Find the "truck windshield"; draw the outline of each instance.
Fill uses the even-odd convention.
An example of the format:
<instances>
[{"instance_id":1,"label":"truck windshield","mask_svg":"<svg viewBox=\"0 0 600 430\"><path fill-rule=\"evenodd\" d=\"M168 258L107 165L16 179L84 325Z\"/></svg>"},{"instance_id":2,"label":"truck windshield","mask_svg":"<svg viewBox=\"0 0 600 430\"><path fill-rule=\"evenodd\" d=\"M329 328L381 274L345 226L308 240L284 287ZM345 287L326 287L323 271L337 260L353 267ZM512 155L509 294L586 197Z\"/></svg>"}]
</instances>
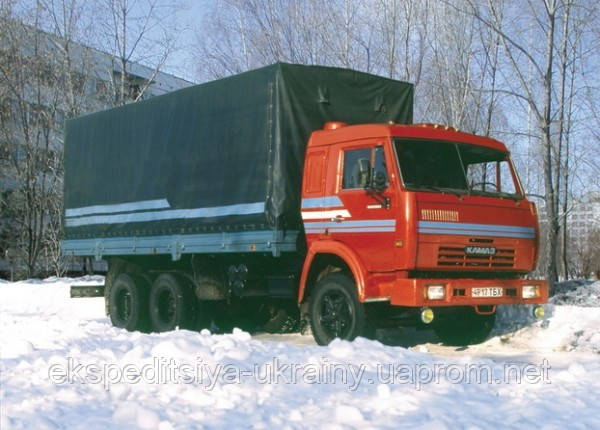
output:
<instances>
[{"instance_id":1,"label":"truck windshield","mask_svg":"<svg viewBox=\"0 0 600 430\"><path fill-rule=\"evenodd\" d=\"M437 192L446 192L458 194L472 194L514 198L521 198L513 176L508 153L485 147L451 142L413 139L395 139L395 145L401 173L405 188L411 190Z\"/></svg>"}]
</instances>

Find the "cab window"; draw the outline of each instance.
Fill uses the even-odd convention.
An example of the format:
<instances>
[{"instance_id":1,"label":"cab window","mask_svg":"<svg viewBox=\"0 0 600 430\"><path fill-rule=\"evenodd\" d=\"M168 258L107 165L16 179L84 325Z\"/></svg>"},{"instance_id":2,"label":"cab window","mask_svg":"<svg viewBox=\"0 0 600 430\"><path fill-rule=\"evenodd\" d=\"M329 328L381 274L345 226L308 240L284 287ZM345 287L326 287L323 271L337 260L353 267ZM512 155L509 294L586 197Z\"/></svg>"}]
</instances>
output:
<instances>
[{"instance_id":1,"label":"cab window","mask_svg":"<svg viewBox=\"0 0 600 430\"><path fill-rule=\"evenodd\" d=\"M344 154L344 166L342 188L345 189L350 189L365 188L368 184L369 174L371 159L371 148L360 148L362 149L347 150Z\"/></svg>"},{"instance_id":2,"label":"cab window","mask_svg":"<svg viewBox=\"0 0 600 430\"><path fill-rule=\"evenodd\" d=\"M389 187L389 181L387 173L387 167L385 161L385 157L384 150L383 146L379 146L374 149L374 170L373 168L375 178L380 177L385 179L385 187Z\"/></svg>"},{"instance_id":3,"label":"cab window","mask_svg":"<svg viewBox=\"0 0 600 430\"><path fill-rule=\"evenodd\" d=\"M383 146L364 148L348 150L344 152L343 176L342 185L342 189L363 189L368 187L371 177L372 172L376 177L379 176L385 178L386 187L388 179Z\"/></svg>"}]
</instances>

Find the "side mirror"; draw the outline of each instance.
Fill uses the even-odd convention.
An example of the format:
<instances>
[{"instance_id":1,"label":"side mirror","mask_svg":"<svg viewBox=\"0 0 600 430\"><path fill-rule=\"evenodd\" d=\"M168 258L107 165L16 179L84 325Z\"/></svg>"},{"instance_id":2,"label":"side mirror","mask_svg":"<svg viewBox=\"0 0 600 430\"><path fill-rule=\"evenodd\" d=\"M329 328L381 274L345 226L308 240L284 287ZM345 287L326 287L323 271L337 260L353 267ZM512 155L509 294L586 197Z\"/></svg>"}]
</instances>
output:
<instances>
[{"instance_id":1,"label":"side mirror","mask_svg":"<svg viewBox=\"0 0 600 430\"><path fill-rule=\"evenodd\" d=\"M389 210L391 206L390 198L381 194L388 186L387 176L383 171L375 172L373 168L370 171L368 186L365 189L368 194L384 208L387 210Z\"/></svg>"},{"instance_id":2,"label":"side mirror","mask_svg":"<svg viewBox=\"0 0 600 430\"><path fill-rule=\"evenodd\" d=\"M380 171L376 172L372 172L369 187L378 192L385 190L387 187L387 177L385 173Z\"/></svg>"}]
</instances>

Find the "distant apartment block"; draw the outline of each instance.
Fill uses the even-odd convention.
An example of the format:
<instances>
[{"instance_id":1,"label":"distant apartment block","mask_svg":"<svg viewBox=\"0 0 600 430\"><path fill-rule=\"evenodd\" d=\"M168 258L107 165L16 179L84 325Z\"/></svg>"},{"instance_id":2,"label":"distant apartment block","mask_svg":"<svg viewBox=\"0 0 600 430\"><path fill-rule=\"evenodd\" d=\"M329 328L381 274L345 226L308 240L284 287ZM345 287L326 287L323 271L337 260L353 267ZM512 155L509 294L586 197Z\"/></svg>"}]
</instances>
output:
<instances>
[{"instance_id":1,"label":"distant apartment block","mask_svg":"<svg viewBox=\"0 0 600 430\"><path fill-rule=\"evenodd\" d=\"M582 199L578 201L572 201L566 215L568 239L572 243L585 243L593 232L600 231L600 195L593 193L589 193ZM540 206L539 210L540 222L542 224L547 223L547 215L544 207Z\"/></svg>"}]
</instances>

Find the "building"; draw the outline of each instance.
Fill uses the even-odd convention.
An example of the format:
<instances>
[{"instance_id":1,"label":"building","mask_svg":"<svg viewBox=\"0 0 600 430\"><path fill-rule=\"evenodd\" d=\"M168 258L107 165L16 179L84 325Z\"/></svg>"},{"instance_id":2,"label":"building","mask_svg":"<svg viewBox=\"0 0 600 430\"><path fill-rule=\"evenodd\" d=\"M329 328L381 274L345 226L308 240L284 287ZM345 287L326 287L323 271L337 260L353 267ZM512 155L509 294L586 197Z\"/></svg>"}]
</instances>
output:
<instances>
[{"instance_id":1,"label":"building","mask_svg":"<svg viewBox=\"0 0 600 430\"><path fill-rule=\"evenodd\" d=\"M0 66L4 67L0 83L0 277L9 275L15 267L15 263L14 214L11 210L16 204L10 200L18 190L23 190L25 181L19 175L18 164L28 162L27 157L48 158L48 153L62 159L63 129L67 118L106 109L118 104L116 99L124 88L124 103L146 99L188 86L194 83L134 62L126 62L126 78L122 80L122 67L120 59L98 50L70 41L68 59L69 73L65 73L65 52L63 40L54 35L18 22L1 23L4 28L0 29ZM45 144L32 143L31 138L32 131L43 134L47 132ZM38 123L50 117L52 123L45 122L45 129ZM19 94L14 91L20 84L23 88ZM13 69L8 68L10 63L14 64ZM13 82L6 78L8 73ZM41 162L40 169L46 168ZM65 81L68 76L69 86ZM56 185L59 190L62 185Z\"/></svg>"},{"instance_id":2,"label":"building","mask_svg":"<svg viewBox=\"0 0 600 430\"><path fill-rule=\"evenodd\" d=\"M569 277L586 277L594 275L600 276L600 195L596 193L590 193L577 200L571 200L566 216L567 257ZM540 205L538 210L541 229L547 228L548 221L544 206ZM561 230L560 236L561 250L562 248L563 234ZM564 271L563 259L561 256L561 270ZM561 227L564 215L561 213Z\"/></svg>"},{"instance_id":3,"label":"building","mask_svg":"<svg viewBox=\"0 0 600 430\"><path fill-rule=\"evenodd\" d=\"M600 196L595 193L589 193L582 198L577 200L572 200L566 216L567 233L570 243L577 244L585 243L593 233L600 230ZM547 216L544 205L540 204L538 208L540 223L543 226L547 224Z\"/></svg>"},{"instance_id":4,"label":"building","mask_svg":"<svg viewBox=\"0 0 600 430\"><path fill-rule=\"evenodd\" d=\"M572 206L567 215L567 229L571 242L582 243L586 242L591 235L596 231L600 231L600 196L588 195L583 201L575 202Z\"/></svg>"}]
</instances>

